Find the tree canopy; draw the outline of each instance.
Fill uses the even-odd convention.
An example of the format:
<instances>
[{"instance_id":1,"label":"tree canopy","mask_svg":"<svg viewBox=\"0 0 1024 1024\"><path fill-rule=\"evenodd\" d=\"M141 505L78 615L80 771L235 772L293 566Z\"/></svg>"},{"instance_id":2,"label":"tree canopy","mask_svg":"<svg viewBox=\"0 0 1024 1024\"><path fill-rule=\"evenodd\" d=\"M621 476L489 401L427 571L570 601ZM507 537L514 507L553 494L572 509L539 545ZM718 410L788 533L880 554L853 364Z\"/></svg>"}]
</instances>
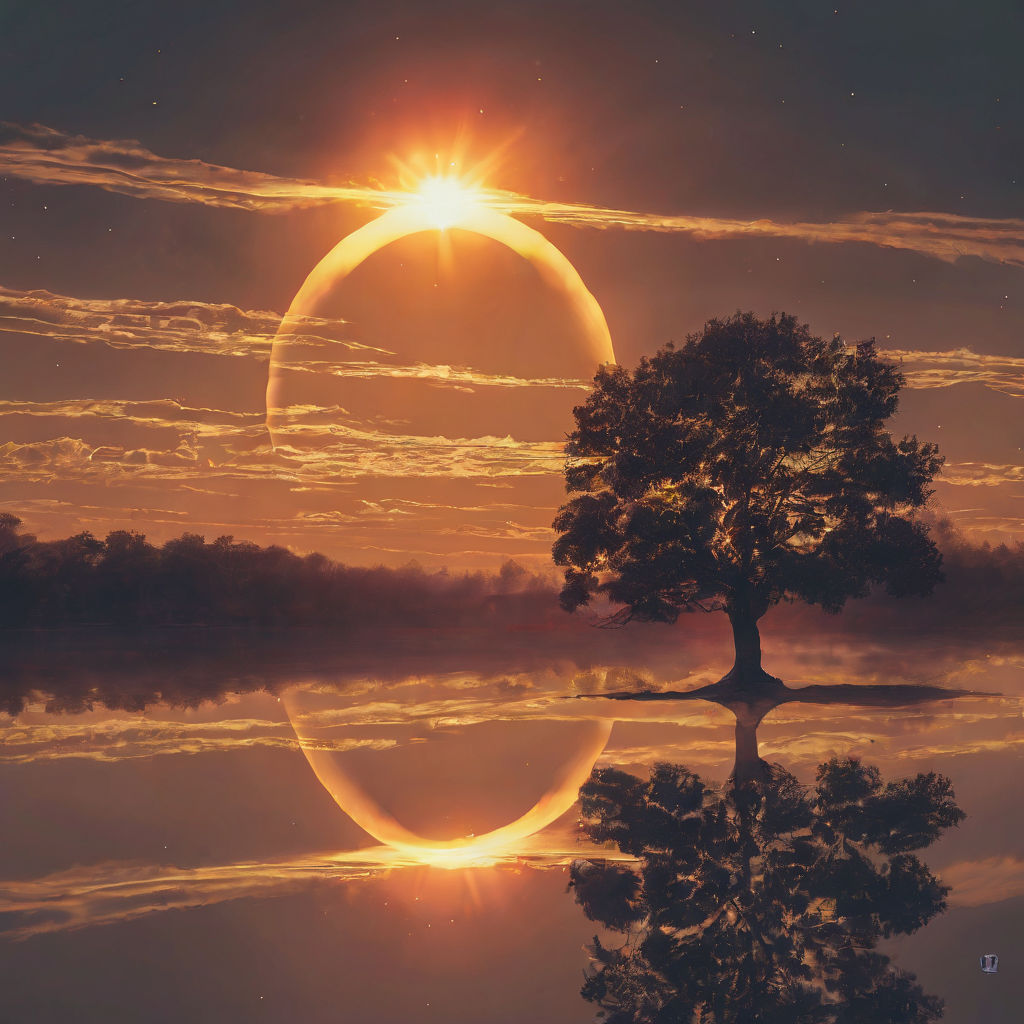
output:
<instances>
[{"instance_id":1,"label":"tree canopy","mask_svg":"<svg viewBox=\"0 0 1024 1024\"><path fill-rule=\"evenodd\" d=\"M933 772L883 784L878 770L853 759L833 759L820 767L812 790L777 765L764 780L717 790L682 765L658 764L646 781L615 769L597 769L581 791L584 834L598 843L612 843L634 862L576 861L568 884L588 917L625 937L619 946L608 946L596 936L590 948L593 964L581 994L602 1009L604 1024L775 1024L921 1024L941 1017L941 1001L924 993L912 976L898 970L876 948L879 939L915 931L945 908L948 891L914 853L963 819L948 779Z\"/></svg>"},{"instance_id":2,"label":"tree canopy","mask_svg":"<svg viewBox=\"0 0 1024 1024\"><path fill-rule=\"evenodd\" d=\"M740 314L711 321L679 347L667 345L632 371L618 365L601 368L587 402L574 410L576 426L568 437L565 477L570 499L556 514L554 558L565 570L562 606L572 611L601 593L621 608L615 620L675 621L681 611L725 609L736 628L737 654L760 652L755 622L779 600L803 600L837 613L848 598L864 596L875 583L895 595L926 595L941 578L941 558L924 524L914 517L932 495L929 485L943 463L935 445L910 437L894 440L884 425L896 410L903 374L879 356L871 340L850 349L841 338L816 338L792 316Z\"/></svg>"}]
</instances>

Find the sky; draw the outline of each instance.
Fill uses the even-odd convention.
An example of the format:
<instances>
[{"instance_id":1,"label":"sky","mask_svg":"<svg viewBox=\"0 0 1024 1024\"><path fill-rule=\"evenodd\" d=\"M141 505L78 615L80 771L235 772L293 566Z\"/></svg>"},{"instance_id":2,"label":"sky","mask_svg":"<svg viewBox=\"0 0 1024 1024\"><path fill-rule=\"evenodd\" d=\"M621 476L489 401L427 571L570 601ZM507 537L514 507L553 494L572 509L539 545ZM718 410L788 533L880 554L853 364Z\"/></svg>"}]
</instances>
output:
<instances>
[{"instance_id":1,"label":"sky","mask_svg":"<svg viewBox=\"0 0 1024 1024\"><path fill-rule=\"evenodd\" d=\"M817 335L875 340L908 376L893 430L937 442L946 459L929 516L949 519L971 545L1024 540L1024 75L1024 11L1017 3L461 2L6 0L0 9L0 506L42 539L131 528L157 543L186 532L323 552L345 563L493 572L511 558L539 574L494 614L474 585L431 603L451 624L360 631L332 645L241 635L222 648L192 633L119 647L82 636L5 647L0 749L0 1021L229 1020L583 1022L593 1015L577 994L594 928L566 893L565 867L581 850L571 794L581 758L643 774L658 759L683 760L712 779L726 779L734 748L732 716L714 704L655 705L565 698L637 687L683 689L715 680L729 667L727 625L702 616L611 632L557 611L549 584L552 515L564 498L562 441L600 361L628 365L736 310L792 312ZM786 704L760 726L761 753L809 782L825 757L860 755L893 778L931 769L949 774L968 817L926 859L954 888L949 912L891 952L949 1004L947 1019L1010 1021L1023 996L1019 970L981 979L976 956L994 947L1012 965L1024 892L1021 786L1020 557L948 547L953 586L927 602L862 602L837 619L788 608L765 620L765 667L790 683L928 683L976 693L899 712ZM458 228L417 232L380 248L347 273L313 268L352 233L416 207L420 180L437 174L471 182L498 219L504 241ZM378 842L390 820L434 842L503 827L541 802L552 824L473 870L443 870Z\"/></svg>"},{"instance_id":2,"label":"sky","mask_svg":"<svg viewBox=\"0 0 1024 1024\"><path fill-rule=\"evenodd\" d=\"M551 514L563 500L561 443L604 351L567 290L537 260L468 230L426 231L387 244L348 274L332 275L271 360L274 337L311 270L340 240L406 199L423 175L450 174L496 192L501 210L537 231L563 254L605 317L615 360L626 366L735 309L793 312L817 334L876 339L909 377L893 429L938 442L947 462L934 505L979 541L1021 537L1022 398L1022 88L1016 58L1023 18L1015 5L872 5L444 4L247 4L61 4L4 6L0 178L5 214L0 246L2 504L42 537L129 527L160 541L185 531L281 544L355 563L492 568L509 555L535 568L549 564ZM295 411L287 439L267 432L267 381L278 373L281 402Z\"/></svg>"}]
</instances>

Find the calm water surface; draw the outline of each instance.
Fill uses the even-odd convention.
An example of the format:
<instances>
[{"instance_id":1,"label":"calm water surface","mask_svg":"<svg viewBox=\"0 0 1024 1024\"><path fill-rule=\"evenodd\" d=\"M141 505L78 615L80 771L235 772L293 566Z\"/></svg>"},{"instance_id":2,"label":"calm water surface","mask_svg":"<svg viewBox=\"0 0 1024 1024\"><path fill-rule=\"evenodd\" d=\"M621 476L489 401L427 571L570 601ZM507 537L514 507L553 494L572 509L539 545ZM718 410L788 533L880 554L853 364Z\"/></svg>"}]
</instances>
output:
<instances>
[{"instance_id":1,"label":"calm water surface","mask_svg":"<svg viewBox=\"0 0 1024 1024\"><path fill-rule=\"evenodd\" d=\"M669 629L647 631L624 652L621 639L600 634L587 649L560 655L540 637L439 649L424 642L333 645L300 638L270 645L236 637L229 642L34 640L9 651L4 703L15 713L0 716L0 1021L494 1021L585 1022L595 1010L578 995L594 930L566 889L568 864L593 851L580 839L575 791L595 763L645 775L655 762L674 761L720 783L733 771L735 719L729 710L707 701L642 703L572 697L635 689L692 689L722 674L720 637L685 643ZM765 666L794 685L924 683L984 694L886 708L790 702L768 713L757 732L761 756L810 784L818 765L834 755L860 757L889 779L935 770L950 777L967 818L921 856L952 890L948 910L918 932L883 946L897 964L946 1001L946 1021L1017 1022L1024 997L1024 813L1022 647L1012 638L917 640L893 633L867 642L798 636L766 642ZM1002 958L998 975L982 974L978 956L993 951Z\"/></svg>"}]
</instances>

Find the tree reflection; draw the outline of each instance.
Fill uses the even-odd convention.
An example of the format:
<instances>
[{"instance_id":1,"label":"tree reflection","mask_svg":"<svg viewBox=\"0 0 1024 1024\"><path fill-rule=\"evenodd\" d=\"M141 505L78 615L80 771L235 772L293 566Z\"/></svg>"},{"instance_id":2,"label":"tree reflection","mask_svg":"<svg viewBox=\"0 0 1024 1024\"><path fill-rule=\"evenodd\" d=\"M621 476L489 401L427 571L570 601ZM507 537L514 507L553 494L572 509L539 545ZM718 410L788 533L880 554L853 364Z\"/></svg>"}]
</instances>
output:
<instances>
[{"instance_id":1,"label":"tree reflection","mask_svg":"<svg viewBox=\"0 0 1024 1024\"><path fill-rule=\"evenodd\" d=\"M814 787L806 787L781 766L772 765L758 778L716 789L682 765L658 764L646 781L613 768L597 769L581 791L584 834L596 842L613 843L631 862L577 861L569 884L587 916L624 938L608 946L597 936L590 947L593 963L581 995L601 1008L604 1024L745 1024L850 1024L869 1021L914 1024L941 1018L943 1004L876 949L879 939L914 932L945 909L948 891L915 854L963 819L948 779L932 772L884 784L877 769L853 759L834 759L819 767Z\"/></svg>"},{"instance_id":2,"label":"tree reflection","mask_svg":"<svg viewBox=\"0 0 1024 1024\"><path fill-rule=\"evenodd\" d=\"M900 709L933 702L971 696L998 696L997 694L948 688L925 684L817 684L793 688L781 683L769 694L720 682L686 691L622 691L599 694L579 694L578 699L602 698L620 701L655 702L682 702L704 700L727 708L735 717L735 759L734 778L739 783L767 779L771 767L759 756L757 729L771 711L786 703L802 703L827 706L844 705L868 708Z\"/></svg>"}]
</instances>

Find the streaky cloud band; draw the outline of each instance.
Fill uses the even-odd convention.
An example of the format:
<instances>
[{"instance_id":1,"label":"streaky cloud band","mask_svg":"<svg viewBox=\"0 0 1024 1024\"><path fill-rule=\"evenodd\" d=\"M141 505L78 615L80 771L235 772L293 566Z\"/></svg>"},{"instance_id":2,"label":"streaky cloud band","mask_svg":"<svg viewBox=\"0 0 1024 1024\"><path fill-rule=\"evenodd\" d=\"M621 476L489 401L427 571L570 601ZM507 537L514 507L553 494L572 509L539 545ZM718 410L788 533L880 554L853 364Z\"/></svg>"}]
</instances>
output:
<instances>
[{"instance_id":1,"label":"streaky cloud band","mask_svg":"<svg viewBox=\"0 0 1024 1024\"><path fill-rule=\"evenodd\" d=\"M17 290L0 285L0 333L81 344L100 344L116 350L156 350L182 354L214 355L268 361L274 338L282 324L290 329L289 340L304 349L323 350L326 357L304 357L282 362L283 371L317 373L356 379L395 378L423 380L432 385L455 388L492 387L538 387L577 390L589 388L589 382L570 378L522 378L509 375L486 374L469 367L416 363L408 365L367 358L367 352L386 357L394 355L390 350L331 335L344 329L345 321L291 315L265 310L245 310L230 304L184 299L168 302L124 298L98 299L73 297L44 290ZM936 351L879 348L881 356L900 363L909 388L927 390L972 382L1015 397L1024 397L1024 357L976 352L965 346L954 350ZM355 350L354 358L326 358L331 349Z\"/></svg>"},{"instance_id":2,"label":"streaky cloud band","mask_svg":"<svg viewBox=\"0 0 1024 1024\"><path fill-rule=\"evenodd\" d=\"M338 853L308 854L291 858L246 861L203 867L175 867L168 865L108 862L66 870L30 881L0 882L0 939L19 941L38 935L96 926L120 924L163 911L196 909L232 900L278 897L305 891L320 885L364 880L403 870L424 870L420 859L388 847L380 846ZM490 855L462 863L459 867L519 870L526 867L538 870L564 867L583 854L619 858L590 844L554 836L539 836L523 842L515 854Z\"/></svg>"},{"instance_id":3,"label":"streaky cloud band","mask_svg":"<svg viewBox=\"0 0 1024 1024\"><path fill-rule=\"evenodd\" d=\"M39 185L86 185L126 196L261 212L287 212L343 202L376 210L386 210L406 202L405 193L349 183L338 185L227 167L199 160L160 157L135 140L96 140L36 124L24 126L0 121L0 169L5 175ZM862 211L828 222L711 217L688 214L662 215L576 203L549 202L508 191L490 190L482 195L492 210L514 216L536 216L547 222L582 228L685 234L700 239L781 238L833 244L856 243L909 251L948 262L970 256L993 262L1024 267L1024 219L971 217L944 212Z\"/></svg>"}]
</instances>

